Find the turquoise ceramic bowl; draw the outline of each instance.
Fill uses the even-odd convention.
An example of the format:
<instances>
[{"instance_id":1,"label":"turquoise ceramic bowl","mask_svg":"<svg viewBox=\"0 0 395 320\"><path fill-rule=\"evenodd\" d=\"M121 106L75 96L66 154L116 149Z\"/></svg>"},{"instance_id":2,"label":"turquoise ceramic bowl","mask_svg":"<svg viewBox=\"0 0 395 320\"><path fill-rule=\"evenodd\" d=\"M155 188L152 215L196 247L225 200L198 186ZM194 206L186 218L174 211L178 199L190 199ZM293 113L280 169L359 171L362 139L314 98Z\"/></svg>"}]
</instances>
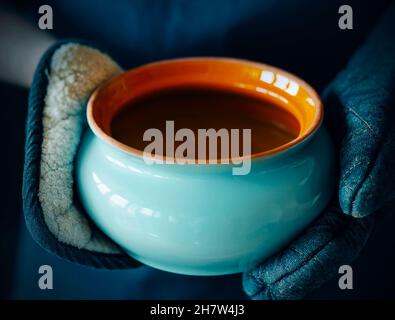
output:
<instances>
[{"instance_id":1,"label":"turquoise ceramic bowl","mask_svg":"<svg viewBox=\"0 0 395 320\"><path fill-rule=\"evenodd\" d=\"M132 257L152 267L172 272L194 275L217 275L244 272L285 246L319 215L330 199L334 182L334 154L332 145L327 133L322 126L322 106L318 96L311 87L293 75L272 67L238 60L202 58L170 61L145 66L125 73L99 88L88 103L88 119L90 127L83 138L77 157L76 168L76 180L82 204L96 225L125 250ZM232 165L219 164L203 165L147 165L140 154L112 139L107 127L114 110L135 95L151 90L154 85L160 87L194 83L211 86L215 83L241 90L253 90L257 94L266 95L280 106L286 105L299 118L301 129L299 136L292 142L275 150L252 156L250 174L237 176L232 175ZM285 86L275 79L288 79L289 83Z\"/></svg>"}]
</instances>

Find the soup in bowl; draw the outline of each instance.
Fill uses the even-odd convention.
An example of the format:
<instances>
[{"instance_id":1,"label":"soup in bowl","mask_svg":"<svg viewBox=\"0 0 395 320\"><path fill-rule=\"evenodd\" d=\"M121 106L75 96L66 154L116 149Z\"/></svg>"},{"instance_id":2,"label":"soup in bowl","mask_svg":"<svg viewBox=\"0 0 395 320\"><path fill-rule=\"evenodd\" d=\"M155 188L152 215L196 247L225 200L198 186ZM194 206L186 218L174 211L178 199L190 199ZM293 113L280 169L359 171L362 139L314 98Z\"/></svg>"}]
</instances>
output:
<instances>
[{"instance_id":1,"label":"soup in bowl","mask_svg":"<svg viewBox=\"0 0 395 320\"><path fill-rule=\"evenodd\" d=\"M87 114L89 126L79 148L76 165L77 186L82 204L96 225L132 257L150 266L172 272L194 275L219 275L246 271L285 246L319 215L330 199L334 183L334 149L326 130L322 127L323 107L318 94L306 83L294 75L274 67L248 61L223 58L186 58L153 63L130 70L110 80L95 91L88 103Z\"/></svg>"}]
</instances>

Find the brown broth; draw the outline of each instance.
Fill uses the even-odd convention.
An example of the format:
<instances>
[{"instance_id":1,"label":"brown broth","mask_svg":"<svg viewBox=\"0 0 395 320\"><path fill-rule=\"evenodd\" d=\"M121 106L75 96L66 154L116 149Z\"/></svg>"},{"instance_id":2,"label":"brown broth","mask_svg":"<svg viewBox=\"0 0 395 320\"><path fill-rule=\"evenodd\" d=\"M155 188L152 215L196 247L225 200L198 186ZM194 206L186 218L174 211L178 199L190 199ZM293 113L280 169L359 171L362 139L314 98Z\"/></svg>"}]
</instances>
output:
<instances>
[{"instance_id":1,"label":"brown broth","mask_svg":"<svg viewBox=\"0 0 395 320\"><path fill-rule=\"evenodd\" d=\"M257 97L241 94L236 92L197 88L180 88L161 91L138 99L123 107L113 118L111 124L111 136L120 142L137 149L142 150L151 142L143 141L144 132L148 129L153 128L161 130L165 142L166 121L174 121L175 131L184 128L191 129L197 138L197 129L240 129L240 143L242 139L242 129L251 129L251 153L254 154L272 149L287 143L296 138L300 129L299 124L293 115L279 107ZM175 149L182 142L174 142Z\"/></svg>"}]
</instances>

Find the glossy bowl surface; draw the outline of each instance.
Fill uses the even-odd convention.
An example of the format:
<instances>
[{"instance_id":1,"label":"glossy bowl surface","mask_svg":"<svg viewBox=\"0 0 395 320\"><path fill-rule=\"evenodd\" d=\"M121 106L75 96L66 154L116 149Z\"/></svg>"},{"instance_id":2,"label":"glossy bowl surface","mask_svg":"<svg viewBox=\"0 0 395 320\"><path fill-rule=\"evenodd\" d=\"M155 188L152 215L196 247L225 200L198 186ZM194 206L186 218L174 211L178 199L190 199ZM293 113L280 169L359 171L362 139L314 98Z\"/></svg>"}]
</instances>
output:
<instances>
[{"instance_id":1,"label":"glossy bowl surface","mask_svg":"<svg viewBox=\"0 0 395 320\"><path fill-rule=\"evenodd\" d=\"M323 114L321 101L313 89L302 80L282 70L269 66L241 60L217 58L190 58L160 62L133 69L111 80L98 89L89 100L87 113L90 127L85 134L78 152L76 166L76 180L82 204L97 226L124 249L129 255L146 264L166 271L194 275L219 275L246 271L286 245L322 211L330 199L334 183L334 152L329 136L321 125ZM142 156L142 152L125 145L111 137L110 126L112 117L126 103L144 94L167 88L193 85L214 88L220 88L258 96L293 114L300 124L299 136L285 145L252 156L250 173L246 175L232 175L232 164L147 165Z\"/></svg>"}]
</instances>

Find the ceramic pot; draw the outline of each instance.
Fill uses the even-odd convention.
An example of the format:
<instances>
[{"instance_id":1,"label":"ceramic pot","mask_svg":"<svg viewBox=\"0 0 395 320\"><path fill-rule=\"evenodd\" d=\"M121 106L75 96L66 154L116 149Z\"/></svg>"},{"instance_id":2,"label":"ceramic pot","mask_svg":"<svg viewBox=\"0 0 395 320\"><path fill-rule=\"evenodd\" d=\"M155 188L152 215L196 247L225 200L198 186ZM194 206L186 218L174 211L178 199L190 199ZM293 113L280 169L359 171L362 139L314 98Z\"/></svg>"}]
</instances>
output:
<instances>
[{"instance_id":1,"label":"ceramic pot","mask_svg":"<svg viewBox=\"0 0 395 320\"><path fill-rule=\"evenodd\" d=\"M240 60L220 58L191 58L172 60L150 64L128 71L114 78L96 90L88 102L87 113L89 128L83 138L78 152L76 166L76 180L81 202L96 225L125 250L132 257L146 264L163 270L190 275L219 275L246 271L286 245L320 214L330 199L334 183L334 150L328 134L321 125L323 117L323 106L317 93L304 81L282 70L266 65ZM232 175L233 164L148 165L143 159L141 150L134 149L114 139L111 135L111 120L124 105L135 98L160 89L195 86L230 90L258 97L270 102L292 114L299 123L299 133L295 139L281 146L251 155L251 172L246 175Z\"/></svg>"}]
</instances>

